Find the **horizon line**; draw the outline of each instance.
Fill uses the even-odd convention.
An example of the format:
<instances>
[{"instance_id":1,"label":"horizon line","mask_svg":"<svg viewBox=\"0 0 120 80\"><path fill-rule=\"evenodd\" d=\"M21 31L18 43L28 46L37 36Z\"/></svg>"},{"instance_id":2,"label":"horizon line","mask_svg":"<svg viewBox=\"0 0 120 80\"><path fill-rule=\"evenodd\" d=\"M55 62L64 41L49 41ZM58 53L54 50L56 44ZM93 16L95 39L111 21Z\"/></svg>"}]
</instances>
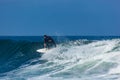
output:
<instances>
[{"instance_id":1,"label":"horizon line","mask_svg":"<svg viewBox=\"0 0 120 80\"><path fill-rule=\"evenodd\" d=\"M50 36L113 36L120 37L120 35L47 35ZM16 36L21 37L19 36L23 37L21 36L44 36L42 35L0 35L0 37L5 36L9 36L7 37L11 36L9 37Z\"/></svg>"}]
</instances>

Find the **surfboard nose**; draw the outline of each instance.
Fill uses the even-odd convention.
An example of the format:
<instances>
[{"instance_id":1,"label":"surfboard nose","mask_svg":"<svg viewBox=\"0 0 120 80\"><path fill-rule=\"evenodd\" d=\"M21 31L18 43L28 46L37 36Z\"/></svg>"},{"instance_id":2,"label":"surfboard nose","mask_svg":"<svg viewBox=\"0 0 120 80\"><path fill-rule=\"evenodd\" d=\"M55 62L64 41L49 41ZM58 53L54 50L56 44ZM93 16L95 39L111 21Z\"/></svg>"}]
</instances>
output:
<instances>
[{"instance_id":1,"label":"surfboard nose","mask_svg":"<svg viewBox=\"0 0 120 80\"><path fill-rule=\"evenodd\" d=\"M43 48L41 49L35 50L40 53L45 53L47 50L47 48Z\"/></svg>"}]
</instances>

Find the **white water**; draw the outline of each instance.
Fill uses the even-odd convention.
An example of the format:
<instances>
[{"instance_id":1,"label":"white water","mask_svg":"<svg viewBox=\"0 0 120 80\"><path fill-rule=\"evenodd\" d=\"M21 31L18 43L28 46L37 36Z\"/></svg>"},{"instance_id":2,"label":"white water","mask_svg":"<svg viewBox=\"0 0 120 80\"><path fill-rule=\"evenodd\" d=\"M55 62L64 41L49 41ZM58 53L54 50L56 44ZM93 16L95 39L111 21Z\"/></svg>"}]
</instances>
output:
<instances>
[{"instance_id":1,"label":"white water","mask_svg":"<svg viewBox=\"0 0 120 80\"><path fill-rule=\"evenodd\" d=\"M34 65L27 64L20 67L20 68L10 72L4 74L7 75L1 78L0 79L1 80L120 80L120 40L118 39L112 39L114 40L110 40L96 41L88 44L80 45L76 45L76 43L82 44L82 42L80 41L68 42L71 43L67 45L67 44L63 46L62 44L58 45L58 47L49 51L49 52L43 55L42 58L33 60L30 61L33 62L42 60L46 60L48 61L42 64L38 63Z\"/></svg>"}]
</instances>

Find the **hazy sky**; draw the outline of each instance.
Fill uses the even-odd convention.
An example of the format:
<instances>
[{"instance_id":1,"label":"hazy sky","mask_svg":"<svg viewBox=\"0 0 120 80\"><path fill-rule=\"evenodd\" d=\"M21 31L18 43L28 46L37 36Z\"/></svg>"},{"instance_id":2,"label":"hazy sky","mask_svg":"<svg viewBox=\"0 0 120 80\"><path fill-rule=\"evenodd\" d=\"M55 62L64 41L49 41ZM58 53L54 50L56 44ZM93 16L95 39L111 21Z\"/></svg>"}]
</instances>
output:
<instances>
[{"instance_id":1,"label":"hazy sky","mask_svg":"<svg viewBox=\"0 0 120 80\"><path fill-rule=\"evenodd\" d=\"M120 36L120 0L0 0L0 35L17 35L21 36L26 35L32 36L35 35L37 36L45 34L60 36L61 35L115 35Z\"/></svg>"}]
</instances>

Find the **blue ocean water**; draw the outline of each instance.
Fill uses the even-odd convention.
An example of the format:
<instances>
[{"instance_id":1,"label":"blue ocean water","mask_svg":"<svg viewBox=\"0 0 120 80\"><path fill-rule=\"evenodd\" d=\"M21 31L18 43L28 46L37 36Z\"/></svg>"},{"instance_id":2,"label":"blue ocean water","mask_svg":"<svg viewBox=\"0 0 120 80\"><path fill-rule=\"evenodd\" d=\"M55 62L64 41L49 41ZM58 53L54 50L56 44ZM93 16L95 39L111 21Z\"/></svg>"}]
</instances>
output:
<instances>
[{"instance_id":1,"label":"blue ocean water","mask_svg":"<svg viewBox=\"0 0 120 80\"><path fill-rule=\"evenodd\" d=\"M36 52L37 49L43 48L43 37L41 36L1 36L0 39L0 80L120 80L120 36L52 36L56 42L57 44L57 48L52 49L46 53L44 54Z\"/></svg>"}]
</instances>

